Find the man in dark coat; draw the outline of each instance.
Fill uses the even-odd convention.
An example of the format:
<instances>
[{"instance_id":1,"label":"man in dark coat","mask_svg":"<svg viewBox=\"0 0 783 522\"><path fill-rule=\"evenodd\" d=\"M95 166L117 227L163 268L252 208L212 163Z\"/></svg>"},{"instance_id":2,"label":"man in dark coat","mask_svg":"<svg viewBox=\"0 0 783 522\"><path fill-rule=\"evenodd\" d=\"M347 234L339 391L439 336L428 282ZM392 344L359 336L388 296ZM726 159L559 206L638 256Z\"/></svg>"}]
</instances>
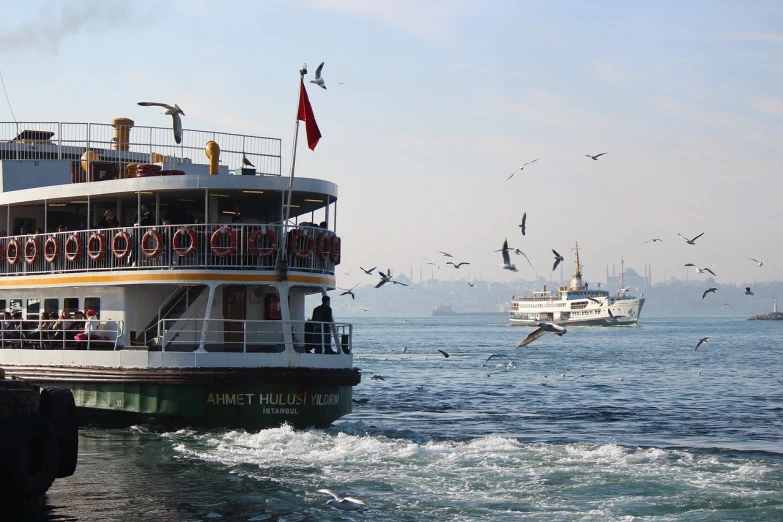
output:
<instances>
[{"instance_id":1,"label":"man in dark coat","mask_svg":"<svg viewBox=\"0 0 783 522\"><path fill-rule=\"evenodd\" d=\"M315 324L316 332L314 335L314 339L316 347L315 349L316 353L321 353L325 350L329 353L334 353L331 349L331 325L334 321L333 314L330 304L330 298L327 294L322 297L322 304L313 310L312 319Z\"/></svg>"}]
</instances>

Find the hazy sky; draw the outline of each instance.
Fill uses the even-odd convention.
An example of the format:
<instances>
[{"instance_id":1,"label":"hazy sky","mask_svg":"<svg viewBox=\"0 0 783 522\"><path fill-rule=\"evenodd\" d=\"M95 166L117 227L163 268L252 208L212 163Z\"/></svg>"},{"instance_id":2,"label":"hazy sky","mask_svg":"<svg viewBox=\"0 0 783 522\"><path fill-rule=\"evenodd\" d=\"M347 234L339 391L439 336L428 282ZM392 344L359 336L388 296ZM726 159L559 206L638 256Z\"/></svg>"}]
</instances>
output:
<instances>
[{"instance_id":1,"label":"hazy sky","mask_svg":"<svg viewBox=\"0 0 783 522\"><path fill-rule=\"evenodd\" d=\"M184 127L283 138L284 172L288 172L301 62L308 62L311 72L323 60L328 91L309 85L310 98L323 137L314 153L300 144L296 175L329 179L339 185L338 231L343 238L343 261L339 287L373 281L355 267L377 265L404 273L422 256L439 262L438 249L473 264L458 271L446 266L434 274L443 279L482 275L491 280L531 279L537 274L519 257L517 275L496 267L503 238L528 254L541 275L551 274L552 247L566 256L567 276L572 267L571 248L579 241L587 280L604 280L606 266L621 259L642 274L645 261L652 264L654 284L665 276L685 279L684 263L713 264L718 281L740 283L781 278L781 207L783 164L783 3L778 1L552 2L500 2L357 0L222 2L181 0L168 2L32 1L6 4L0 26L0 65L17 120L103 122L129 116L139 125L168 126L169 118L135 103L144 99L177 103L185 110ZM6 101L0 98L0 121L12 120ZM541 157L538 162L505 181L520 164ZM523 239L517 226L526 211L528 234ZM691 237L706 232L692 247L676 233ZM745 256L767 260L761 269ZM595 162L584 155L609 152ZM643 244L655 236L664 242Z\"/></svg>"}]
</instances>

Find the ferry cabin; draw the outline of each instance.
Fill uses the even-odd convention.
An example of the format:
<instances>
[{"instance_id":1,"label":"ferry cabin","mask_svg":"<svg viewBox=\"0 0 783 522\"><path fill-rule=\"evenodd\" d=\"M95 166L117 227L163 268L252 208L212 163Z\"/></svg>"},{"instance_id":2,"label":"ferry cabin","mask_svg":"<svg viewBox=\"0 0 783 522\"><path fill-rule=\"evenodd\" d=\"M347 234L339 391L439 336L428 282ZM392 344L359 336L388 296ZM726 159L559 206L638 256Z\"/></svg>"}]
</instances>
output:
<instances>
[{"instance_id":1,"label":"ferry cabin","mask_svg":"<svg viewBox=\"0 0 783 522\"><path fill-rule=\"evenodd\" d=\"M320 179L281 177L280 139L185 130L183 144L172 143L171 129L134 127L132 121L120 117L110 125L52 123L0 124L0 311L7 312L0 341L0 364L34 365L47 382L56 382L67 366L65 381L74 381L73 367L133 368L305 368L346 372L324 394L348 385L338 412L315 421L322 424L350 411L350 386L358 384L358 374L351 366L351 324L310 325L305 304L307 295L321 296L335 287L335 266L341 262L341 241L337 234L337 185ZM93 310L99 322L94 337L81 341L52 331L54 320L38 328L42 312L54 318ZM242 354L242 357L209 358L199 354ZM16 355L33 349L42 349L38 356ZM56 349L69 356L43 355ZM108 209L117 222L104 220ZM117 356L101 356L97 353L115 352ZM267 354L263 357L244 357L248 354Z\"/></svg>"}]
</instances>

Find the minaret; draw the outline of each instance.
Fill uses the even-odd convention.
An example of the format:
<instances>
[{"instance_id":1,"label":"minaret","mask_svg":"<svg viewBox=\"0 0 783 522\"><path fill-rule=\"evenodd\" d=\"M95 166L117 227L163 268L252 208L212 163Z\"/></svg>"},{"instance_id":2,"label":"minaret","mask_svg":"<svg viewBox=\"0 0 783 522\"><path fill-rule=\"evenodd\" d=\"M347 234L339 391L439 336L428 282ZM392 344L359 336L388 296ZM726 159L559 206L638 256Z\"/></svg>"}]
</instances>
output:
<instances>
[{"instance_id":1,"label":"minaret","mask_svg":"<svg viewBox=\"0 0 783 522\"><path fill-rule=\"evenodd\" d=\"M778 313L778 309L777 300L776 296L772 298L774 298L773 313Z\"/></svg>"}]
</instances>

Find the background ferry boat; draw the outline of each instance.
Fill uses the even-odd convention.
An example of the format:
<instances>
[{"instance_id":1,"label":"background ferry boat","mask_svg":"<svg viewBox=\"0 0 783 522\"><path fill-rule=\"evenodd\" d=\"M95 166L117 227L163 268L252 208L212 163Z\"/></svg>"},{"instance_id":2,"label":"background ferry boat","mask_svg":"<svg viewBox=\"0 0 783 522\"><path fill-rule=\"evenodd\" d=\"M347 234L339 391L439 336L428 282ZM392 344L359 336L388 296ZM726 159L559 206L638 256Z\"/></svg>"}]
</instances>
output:
<instances>
[{"instance_id":1,"label":"background ferry boat","mask_svg":"<svg viewBox=\"0 0 783 522\"><path fill-rule=\"evenodd\" d=\"M560 325L589 326L605 326L632 325L637 323L645 301L644 297L637 297L626 295L627 287L622 289L614 295L609 295L608 291L588 288L588 283L583 283L577 243L576 248L576 271L569 285L558 287L556 292L546 290L535 292L531 295L512 299L509 320L512 325L533 326L540 322L553 322Z\"/></svg>"},{"instance_id":2,"label":"background ferry boat","mask_svg":"<svg viewBox=\"0 0 783 522\"><path fill-rule=\"evenodd\" d=\"M280 139L184 130L181 144L175 143L170 128L137 127L132 120L118 118L109 125L85 123L0 123L0 311L5 312L0 341L0 365L11 375L45 386L70 387L80 411L106 416L110 412L134 421L139 416L196 425L212 425L258 429L287 422L295 426L325 426L351 411L353 387L361 381L352 361L352 324L315 324L307 321L306 296L320 297L336 287L335 266L340 263L341 241L337 234L337 185L321 179L281 177ZM86 330L95 329L87 340L75 313L94 310ZM153 221L135 220L147 204ZM101 222L107 208L118 221ZM58 324L53 319L71 315Z\"/></svg>"},{"instance_id":3,"label":"background ferry boat","mask_svg":"<svg viewBox=\"0 0 783 522\"><path fill-rule=\"evenodd\" d=\"M431 310L431 316L434 317L453 316L458 314L453 310L451 306L445 305L438 305Z\"/></svg>"}]
</instances>

